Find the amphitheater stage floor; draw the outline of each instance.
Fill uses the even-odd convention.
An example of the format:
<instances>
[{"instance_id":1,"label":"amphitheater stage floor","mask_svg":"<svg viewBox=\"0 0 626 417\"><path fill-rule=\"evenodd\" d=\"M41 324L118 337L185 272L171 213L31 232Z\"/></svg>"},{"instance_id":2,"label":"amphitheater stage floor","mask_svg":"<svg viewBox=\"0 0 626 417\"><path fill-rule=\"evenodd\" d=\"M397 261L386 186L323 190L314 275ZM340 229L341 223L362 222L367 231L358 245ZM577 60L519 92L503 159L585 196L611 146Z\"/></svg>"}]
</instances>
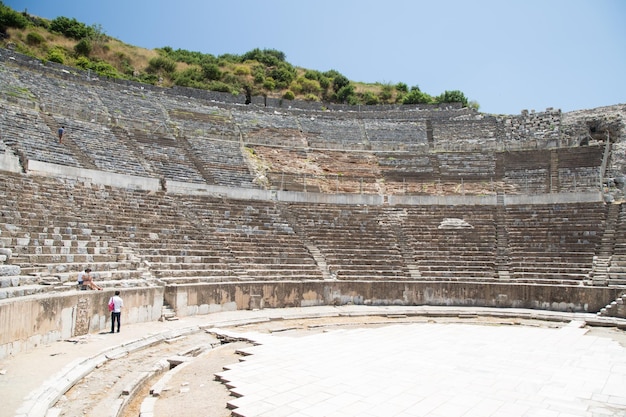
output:
<instances>
[{"instance_id":1,"label":"amphitheater stage floor","mask_svg":"<svg viewBox=\"0 0 626 417\"><path fill-rule=\"evenodd\" d=\"M251 355L219 374L241 397L231 397L229 404L237 416L364 417L414 417L419 416L448 417L509 417L626 416L626 338L623 331L616 331L617 337L608 337L583 326L586 321L596 321L595 315L557 313L532 310L418 307L376 307L344 306L225 312L167 322L156 322L122 326L122 333L89 335L75 343L61 341L0 361L0 389L4 396L0 416L44 416L50 400L80 364L123 346L161 334L202 328L214 334L245 339L259 344L243 349ZM374 315L395 319L383 324L369 325L310 326L306 331L288 325L289 320L304 320L322 317L330 324L338 317L353 317L357 322ZM518 317L522 320L538 319L556 325L498 324L499 317ZM194 388L192 366L188 366L181 376ZM491 316L491 321L460 319ZM156 406L153 417L164 417ZM273 328L262 323L282 323ZM420 317L420 321L403 320L410 317ZM255 325L237 326L243 323L259 323Z\"/></svg>"}]
</instances>

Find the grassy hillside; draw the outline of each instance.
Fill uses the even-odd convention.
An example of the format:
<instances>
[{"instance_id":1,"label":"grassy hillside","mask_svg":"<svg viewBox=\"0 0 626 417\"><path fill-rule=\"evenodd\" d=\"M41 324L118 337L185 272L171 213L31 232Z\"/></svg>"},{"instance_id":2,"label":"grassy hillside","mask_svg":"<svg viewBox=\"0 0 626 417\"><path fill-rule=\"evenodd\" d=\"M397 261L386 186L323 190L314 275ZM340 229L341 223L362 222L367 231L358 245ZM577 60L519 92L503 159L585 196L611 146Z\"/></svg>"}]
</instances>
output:
<instances>
[{"instance_id":1,"label":"grassy hillside","mask_svg":"<svg viewBox=\"0 0 626 417\"><path fill-rule=\"evenodd\" d=\"M287 62L284 52L270 49L255 49L242 55L226 54L218 56L185 50L174 50L167 46L151 50L130 45L107 35L99 25L88 26L74 18L58 17L52 20L45 19L11 9L0 2L0 47L9 48L44 61L52 61L72 67L89 69L102 75L168 87L176 85L253 96L279 97L283 98L353 104L402 104L460 102L478 109L477 103L468 101L464 94L458 90L450 91L434 96L421 91L417 86L409 87L404 83L390 84L354 82L335 70L323 72L294 66Z\"/></svg>"}]
</instances>

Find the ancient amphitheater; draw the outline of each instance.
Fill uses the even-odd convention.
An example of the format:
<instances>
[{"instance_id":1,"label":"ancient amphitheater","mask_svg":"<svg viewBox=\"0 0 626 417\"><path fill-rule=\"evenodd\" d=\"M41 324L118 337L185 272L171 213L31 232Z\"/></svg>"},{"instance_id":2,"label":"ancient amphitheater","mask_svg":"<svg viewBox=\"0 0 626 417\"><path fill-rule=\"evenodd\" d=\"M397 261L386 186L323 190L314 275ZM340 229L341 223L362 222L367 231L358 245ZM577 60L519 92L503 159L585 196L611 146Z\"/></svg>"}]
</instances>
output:
<instances>
[{"instance_id":1,"label":"ancient amphitheater","mask_svg":"<svg viewBox=\"0 0 626 417\"><path fill-rule=\"evenodd\" d=\"M3 416L303 416L626 416L626 211L623 200L626 165L626 104L565 113L559 110L523 111L518 115L490 115L457 106L346 106L255 97L249 106L244 97L187 89L167 89L113 80L0 50L0 385L4 399ZM125 302L121 334L107 335L110 324L107 300L118 289ZM82 291L76 284L77 273L90 266L104 291ZM60 125L67 129L61 144L55 134Z\"/></svg>"}]
</instances>

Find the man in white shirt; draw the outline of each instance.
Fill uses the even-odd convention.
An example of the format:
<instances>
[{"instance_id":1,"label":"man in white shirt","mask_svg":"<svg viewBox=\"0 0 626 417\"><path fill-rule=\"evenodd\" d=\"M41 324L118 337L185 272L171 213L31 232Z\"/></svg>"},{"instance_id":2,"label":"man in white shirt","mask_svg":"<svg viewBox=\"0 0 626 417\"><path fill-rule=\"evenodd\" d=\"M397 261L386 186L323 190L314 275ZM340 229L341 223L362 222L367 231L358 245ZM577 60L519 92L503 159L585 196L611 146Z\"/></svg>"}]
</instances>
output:
<instances>
[{"instance_id":1,"label":"man in white shirt","mask_svg":"<svg viewBox=\"0 0 626 417\"><path fill-rule=\"evenodd\" d=\"M115 295L109 300L109 304L111 311L111 329L110 333L114 333L115 323L117 320L117 332L120 332L120 326L121 310L123 307L123 301L120 295L120 291L115 291Z\"/></svg>"}]
</instances>

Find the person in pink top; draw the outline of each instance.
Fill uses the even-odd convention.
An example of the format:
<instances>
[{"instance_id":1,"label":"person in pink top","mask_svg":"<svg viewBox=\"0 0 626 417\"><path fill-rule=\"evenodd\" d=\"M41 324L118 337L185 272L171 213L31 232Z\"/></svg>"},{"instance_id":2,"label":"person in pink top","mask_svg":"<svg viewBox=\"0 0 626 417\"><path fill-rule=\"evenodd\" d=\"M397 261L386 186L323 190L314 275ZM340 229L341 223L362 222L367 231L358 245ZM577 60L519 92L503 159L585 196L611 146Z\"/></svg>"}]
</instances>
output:
<instances>
[{"instance_id":1,"label":"person in pink top","mask_svg":"<svg viewBox=\"0 0 626 417\"><path fill-rule=\"evenodd\" d=\"M120 296L120 291L115 291L115 295L109 299L109 304L111 311L111 329L110 333L114 333L115 324L117 321L117 332L120 332L120 325L121 311L123 307L123 300Z\"/></svg>"}]
</instances>

